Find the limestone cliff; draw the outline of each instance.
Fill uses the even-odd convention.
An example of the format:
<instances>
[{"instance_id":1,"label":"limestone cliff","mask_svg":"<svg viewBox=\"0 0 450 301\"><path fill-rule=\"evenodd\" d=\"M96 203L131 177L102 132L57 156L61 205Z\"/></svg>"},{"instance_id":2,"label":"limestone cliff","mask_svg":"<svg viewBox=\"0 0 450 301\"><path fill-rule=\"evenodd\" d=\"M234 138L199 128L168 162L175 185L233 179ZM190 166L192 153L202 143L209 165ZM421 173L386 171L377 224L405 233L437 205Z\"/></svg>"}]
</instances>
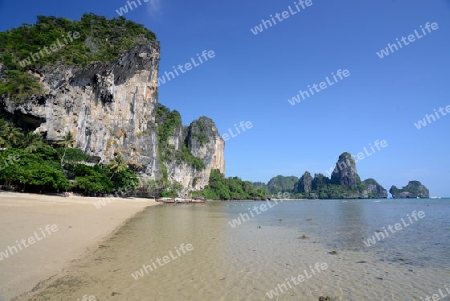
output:
<instances>
[{"instance_id":1,"label":"limestone cliff","mask_svg":"<svg viewBox=\"0 0 450 301\"><path fill-rule=\"evenodd\" d=\"M388 194L387 190L382 187L377 181L371 178L370 178L363 181L366 187L366 189L363 193L363 195L369 198L387 198Z\"/></svg>"},{"instance_id":2,"label":"limestone cliff","mask_svg":"<svg viewBox=\"0 0 450 301\"><path fill-rule=\"evenodd\" d=\"M64 135L70 131L75 137L75 146L102 163L109 163L114 156L120 153L137 171L142 178L155 179L163 177L162 164L167 168L169 181L182 183L185 187L183 192L204 187L208 183L210 170L214 168L225 172L224 153L224 143L211 119L204 125L209 141L201 144L195 135L198 124L203 124L202 120L193 122L186 133L180 127L173 132L173 144L186 142L191 152L205 163L205 169L196 170L190 165L179 160L161 162L158 152L158 137L155 117L158 101L157 79L160 56L160 46L158 42L145 40L140 44L121 54L119 58L109 63L92 63L85 68L65 65L60 62L55 65L48 64L39 68L34 68L28 72L38 77L45 94L37 97L34 96L20 104L4 95L0 97L0 112L22 126L43 134L47 140L56 142L63 139Z\"/></svg>"},{"instance_id":3,"label":"limestone cliff","mask_svg":"<svg viewBox=\"0 0 450 301\"><path fill-rule=\"evenodd\" d=\"M393 198L429 198L429 190L423 185L418 181L409 181L408 185L402 188L403 189L399 189L395 186L392 186L389 191L392 195Z\"/></svg>"},{"instance_id":4,"label":"limestone cliff","mask_svg":"<svg viewBox=\"0 0 450 301\"><path fill-rule=\"evenodd\" d=\"M331 177L330 183L340 185L354 192L347 194L347 197L354 198L388 198L387 190L382 187L377 181L371 178L361 181L361 180L357 172L355 159L349 152L345 152L340 155L335 168Z\"/></svg>"},{"instance_id":5,"label":"limestone cliff","mask_svg":"<svg viewBox=\"0 0 450 301\"><path fill-rule=\"evenodd\" d=\"M209 118L203 116L191 123L189 127L177 127L173 135L169 137L169 142L175 150L181 151L184 145L188 147L193 156L201 159L205 164L205 168L198 169L194 166L176 159L171 160L166 163L168 176L169 180L173 183L181 183L184 188L181 195L185 195L190 190L196 190L203 189L208 183L210 174L212 169L219 169L221 173L225 173L225 166L224 151L225 143L219 134L214 122Z\"/></svg>"},{"instance_id":6,"label":"limestone cliff","mask_svg":"<svg viewBox=\"0 0 450 301\"><path fill-rule=\"evenodd\" d=\"M359 177L357 173L355 160L350 153L344 152L339 157L334 170L331 176L331 182L335 184L339 184L347 188L352 189L356 189L357 187Z\"/></svg>"},{"instance_id":7,"label":"limestone cliff","mask_svg":"<svg viewBox=\"0 0 450 301\"><path fill-rule=\"evenodd\" d=\"M313 179L311 175L308 171L306 171L295 185L294 188L293 192L296 193L310 193L312 189L312 183Z\"/></svg>"}]
</instances>

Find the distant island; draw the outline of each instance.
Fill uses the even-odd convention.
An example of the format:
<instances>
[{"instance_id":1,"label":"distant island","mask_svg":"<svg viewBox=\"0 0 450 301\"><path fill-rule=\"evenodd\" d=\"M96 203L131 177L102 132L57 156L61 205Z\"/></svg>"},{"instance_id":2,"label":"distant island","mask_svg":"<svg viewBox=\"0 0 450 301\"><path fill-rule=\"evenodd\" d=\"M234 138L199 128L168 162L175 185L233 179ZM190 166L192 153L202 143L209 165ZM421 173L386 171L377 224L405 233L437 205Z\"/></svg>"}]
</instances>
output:
<instances>
[{"instance_id":1,"label":"distant island","mask_svg":"<svg viewBox=\"0 0 450 301\"><path fill-rule=\"evenodd\" d=\"M407 186L402 188L403 189L399 189L395 186L392 186L389 191L392 195L393 198L429 198L429 190L423 185L418 181L410 181Z\"/></svg>"},{"instance_id":2,"label":"distant island","mask_svg":"<svg viewBox=\"0 0 450 301\"><path fill-rule=\"evenodd\" d=\"M371 178L361 181L360 177L357 172L355 159L350 153L345 152L340 155L332 174L331 179L320 173L312 175L307 171L299 178L292 176L285 176L279 175L271 179L267 184L260 182L252 183L257 187L264 188L268 195L275 195L278 193L290 193L291 198L298 199L359 199L388 198L388 191L380 185L375 179ZM394 198L429 198L429 192L427 188L418 181L410 181L408 185L400 189L394 186L389 191Z\"/></svg>"}]
</instances>

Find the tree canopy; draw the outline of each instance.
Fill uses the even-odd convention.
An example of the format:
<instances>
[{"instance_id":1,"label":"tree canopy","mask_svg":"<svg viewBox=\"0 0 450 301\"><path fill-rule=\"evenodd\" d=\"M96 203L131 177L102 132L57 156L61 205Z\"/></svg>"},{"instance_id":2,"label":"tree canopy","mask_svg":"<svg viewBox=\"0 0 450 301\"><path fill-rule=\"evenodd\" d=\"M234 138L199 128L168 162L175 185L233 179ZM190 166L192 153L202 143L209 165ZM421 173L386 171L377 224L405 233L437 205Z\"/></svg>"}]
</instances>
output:
<instances>
[{"instance_id":1,"label":"tree canopy","mask_svg":"<svg viewBox=\"0 0 450 301\"><path fill-rule=\"evenodd\" d=\"M3 68L4 80L0 80L0 95L5 94L17 101L23 101L34 95L39 95L44 93L37 78L31 75L26 71L31 70L37 72L48 65L51 66L59 63L84 67L96 62L103 63L111 62L119 57L125 51L139 44L156 40L155 34L141 25L122 17L110 19L90 13L86 13L78 20L70 20L66 18L39 15L35 24L24 24L20 27L0 32L0 73ZM51 52L47 49L58 49Z\"/></svg>"},{"instance_id":2,"label":"tree canopy","mask_svg":"<svg viewBox=\"0 0 450 301\"><path fill-rule=\"evenodd\" d=\"M14 187L18 190L28 192L52 192L72 189L70 190L86 195L103 192L109 193L137 186L138 180L137 176L125 163L121 161L106 165L88 164L91 158L78 149L70 148L74 142L72 134L68 133L62 141L55 143L61 148L55 148L44 142L39 134L29 132L25 134L22 130L4 119L0 119L0 141L4 149L0 151L0 183L9 187Z\"/></svg>"}]
</instances>

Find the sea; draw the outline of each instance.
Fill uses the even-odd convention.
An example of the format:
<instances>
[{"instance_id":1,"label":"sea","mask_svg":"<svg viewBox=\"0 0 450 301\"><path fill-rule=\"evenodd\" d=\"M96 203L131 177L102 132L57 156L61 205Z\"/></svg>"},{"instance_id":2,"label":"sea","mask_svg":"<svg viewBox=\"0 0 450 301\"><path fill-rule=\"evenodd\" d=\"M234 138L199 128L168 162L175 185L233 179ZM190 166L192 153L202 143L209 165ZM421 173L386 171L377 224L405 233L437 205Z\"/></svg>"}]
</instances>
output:
<instances>
[{"instance_id":1,"label":"sea","mask_svg":"<svg viewBox=\"0 0 450 301\"><path fill-rule=\"evenodd\" d=\"M279 200L251 202L237 201L208 202L203 204L165 204L150 207L130 220L96 250L74 262L60 274L42 284L30 300L257 300L338 300L342 301L379 300L450 300L450 199L374 199L370 200Z\"/></svg>"}]
</instances>

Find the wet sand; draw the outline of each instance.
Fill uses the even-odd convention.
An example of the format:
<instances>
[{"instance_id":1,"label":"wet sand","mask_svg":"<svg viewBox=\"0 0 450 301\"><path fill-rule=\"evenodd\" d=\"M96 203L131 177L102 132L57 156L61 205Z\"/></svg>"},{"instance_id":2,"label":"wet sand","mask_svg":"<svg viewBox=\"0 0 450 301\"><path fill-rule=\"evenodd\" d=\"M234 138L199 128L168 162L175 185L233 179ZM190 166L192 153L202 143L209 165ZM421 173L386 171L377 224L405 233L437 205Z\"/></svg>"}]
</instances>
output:
<instances>
[{"instance_id":1,"label":"wet sand","mask_svg":"<svg viewBox=\"0 0 450 301\"><path fill-rule=\"evenodd\" d=\"M312 230L319 228L335 233L338 228L331 218L327 218L327 223L323 222L325 208L335 215L334 204L318 205L312 202L299 203L284 203L233 229L228 222L240 212L245 212L247 204L239 203L164 205L151 208L138 214L128 222L113 236L103 242L104 247L94 250L45 283L37 291L17 300L82 300L83 296L95 296L96 300L225 300L278 300L317 301L320 296L330 296L333 301L348 301L371 300L393 301L416 300L436 292L450 282L448 265L445 260L442 267L412 258L391 258L382 250L381 256L376 252L336 248L336 255L333 248L323 244L318 232ZM271 298L267 294L271 290L284 285L286 289ZM326 263L327 268L313 275L312 269L317 264ZM191 244L194 249L185 253L178 253L182 244ZM299 284L287 280L304 275L306 280ZM296 206L301 207L293 220L285 213L294 211ZM350 230L339 239L352 238L356 233ZM301 221L298 226L284 225L292 221ZM165 256L171 259L166 263L156 263ZM356 243L363 244L357 231ZM421 225L417 230L422 231L426 225ZM346 218L342 226L348 225ZM141 269L147 265L147 271Z\"/></svg>"},{"instance_id":2,"label":"wet sand","mask_svg":"<svg viewBox=\"0 0 450 301\"><path fill-rule=\"evenodd\" d=\"M87 198L71 196L67 198L55 196L0 192L0 252L8 252L8 258L4 254L0 264L0 301L7 300L31 290L41 281L49 278L59 273L74 260L81 258L84 254L102 247L101 241L114 233L130 218L147 207L158 204L154 200L133 198L128 199L118 198ZM94 206L97 201L105 201L104 205L98 204L100 208Z\"/></svg>"}]
</instances>

